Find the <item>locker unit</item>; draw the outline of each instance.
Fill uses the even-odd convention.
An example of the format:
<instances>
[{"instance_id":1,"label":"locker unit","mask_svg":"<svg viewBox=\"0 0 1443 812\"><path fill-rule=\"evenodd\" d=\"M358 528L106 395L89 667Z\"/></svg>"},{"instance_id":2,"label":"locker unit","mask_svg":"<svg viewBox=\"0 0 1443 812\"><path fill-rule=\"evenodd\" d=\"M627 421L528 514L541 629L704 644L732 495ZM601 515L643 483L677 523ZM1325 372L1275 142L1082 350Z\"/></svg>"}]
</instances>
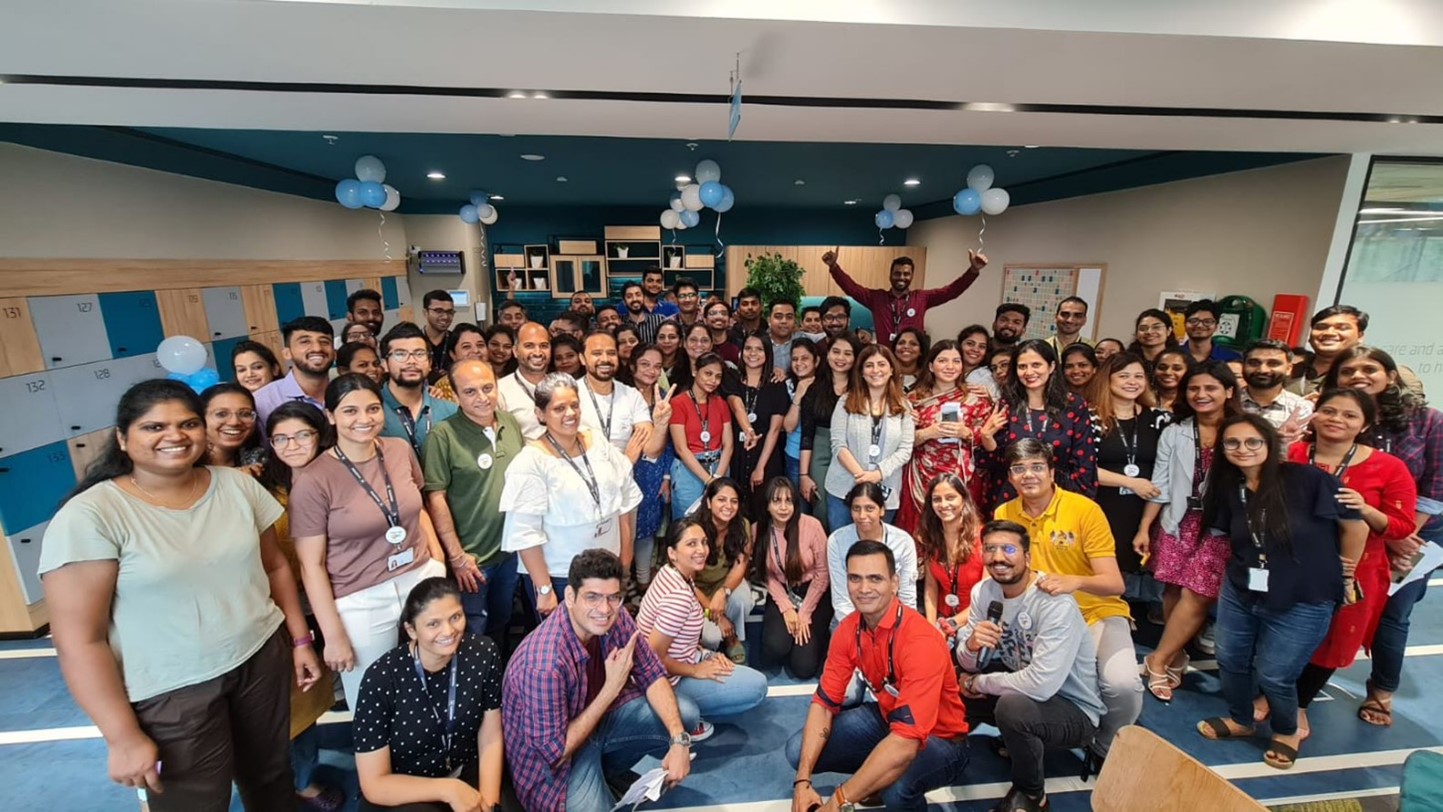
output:
<instances>
[{"instance_id":1,"label":"locker unit","mask_svg":"<svg viewBox=\"0 0 1443 812\"><path fill-rule=\"evenodd\" d=\"M118 360L111 369L117 377L115 386L111 388L110 407L114 408L120 392L141 381L166 377L168 373L160 364L154 352Z\"/></svg>"},{"instance_id":2,"label":"locker unit","mask_svg":"<svg viewBox=\"0 0 1443 812\"><path fill-rule=\"evenodd\" d=\"M55 370L50 374L56 394L55 407L63 435L68 438L88 433L114 424L116 406L119 395L133 383L126 380L127 365L119 361L109 360Z\"/></svg>"},{"instance_id":3,"label":"locker unit","mask_svg":"<svg viewBox=\"0 0 1443 812\"><path fill-rule=\"evenodd\" d=\"M56 408L55 388L51 380L52 373L35 373L0 379L0 411L5 417L0 423L0 458L29 450L64 439L67 435L62 432Z\"/></svg>"},{"instance_id":4,"label":"locker unit","mask_svg":"<svg viewBox=\"0 0 1443 812\"><path fill-rule=\"evenodd\" d=\"M71 462L77 481L83 478L86 471L91 463L101 455L113 434L114 428L108 427L93 432L75 437L67 441Z\"/></svg>"},{"instance_id":5,"label":"locker unit","mask_svg":"<svg viewBox=\"0 0 1443 812\"><path fill-rule=\"evenodd\" d=\"M210 329L209 336L195 336L199 340L204 341L244 336L249 333L249 324L239 287L204 288L203 298Z\"/></svg>"},{"instance_id":6,"label":"locker unit","mask_svg":"<svg viewBox=\"0 0 1443 812\"><path fill-rule=\"evenodd\" d=\"M241 296L248 323L247 334L252 335L279 330L273 286L269 285L248 285L241 288Z\"/></svg>"},{"instance_id":7,"label":"locker unit","mask_svg":"<svg viewBox=\"0 0 1443 812\"><path fill-rule=\"evenodd\" d=\"M397 277L384 277L381 281L380 291L383 299L383 309L387 311L399 309L401 304L399 298Z\"/></svg>"},{"instance_id":8,"label":"locker unit","mask_svg":"<svg viewBox=\"0 0 1443 812\"><path fill-rule=\"evenodd\" d=\"M302 285L298 283L274 283L272 287L278 325L283 326L287 323L307 314L302 294Z\"/></svg>"},{"instance_id":9,"label":"locker unit","mask_svg":"<svg viewBox=\"0 0 1443 812\"><path fill-rule=\"evenodd\" d=\"M365 280L361 279L345 279L345 288L348 297L358 291L366 287Z\"/></svg>"},{"instance_id":10,"label":"locker unit","mask_svg":"<svg viewBox=\"0 0 1443 812\"><path fill-rule=\"evenodd\" d=\"M38 571L38 567L44 534L48 525L47 521L17 533L6 535L14 565L19 576L20 586L27 604L37 602L43 598L43 590Z\"/></svg>"},{"instance_id":11,"label":"locker unit","mask_svg":"<svg viewBox=\"0 0 1443 812\"><path fill-rule=\"evenodd\" d=\"M300 289L303 305L304 315L313 316L329 319L334 317L329 315L329 307L327 302L326 283L322 282L308 282L300 284Z\"/></svg>"},{"instance_id":12,"label":"locker unit","mask_svg":"<svg viewBox=\"0 0 1443 812\"><path fill-rule=\"evenodd\" d=\"M99 303L113 358L122 358L154 352L164 335L156 294L150 291L99 294Z\"/></svg>"},{"instance_id":13,"label":"locker unit","mask_svg":"<svg viewBox=\"0 0 1443 812\"><path fill-rule=\"evenodd\" d=\"M327 318L333 321L344 320L347 314L347 300L349 293L346 280L328 280L324 284L327 306Z\"/></svg>"},{"instance_id":14,"label":"locker unit","mask_svg":"<svg viewBox=\"0 0 1443 812\"><path fill-rule=\"evenodd\" d=\"M40 371L45 368L38 339L34 327L28 302L25 298L0 298L0 377L18 375Z\"/></svg>"},{"instance_id":15,"label":"locker unit","mask_svg":"<svg viewBox=\"0 0 1443 812\"><path fill-rule=\"evenodd\" d=\"M67 444L63 440L16 454L0 457L0 519L6 527L29 528L49 520L63 499L74 487L77 481Z\"/></svg>"},{"instance_id":16,"label":"locker unit","mask_svg":"<svg viewBox=\"0 0 1443 812\"><path fill-rule=\"evenodd\" d=\"M94 294L31 297L28 302L46 367L52 369L111 358L110 344L98 296Z\"/></svg>"},{"instance_id":17,"label":"locker unit","mask_svg":"<svg viewBox=\"0 0 1443 812\"><path fill-rule=\"evenodd\" d=\"M249 336L214 341L211 347L211 355L214 366L223 382L234 382L236 378L234 366L232 362L232 354L235 346L246 340L251 340Z\"/></svg>"},{"instance_id":18,"label":"locker unit","mask_svg":"<svg viewBox=\"0 0 1443 812\"><path fill-rule=\"evenodd\" d=\"M210 335L202 292L200 288L162 290L156 292L163 336L184 335L203 341Z\"/></svg>"}]
</instances>

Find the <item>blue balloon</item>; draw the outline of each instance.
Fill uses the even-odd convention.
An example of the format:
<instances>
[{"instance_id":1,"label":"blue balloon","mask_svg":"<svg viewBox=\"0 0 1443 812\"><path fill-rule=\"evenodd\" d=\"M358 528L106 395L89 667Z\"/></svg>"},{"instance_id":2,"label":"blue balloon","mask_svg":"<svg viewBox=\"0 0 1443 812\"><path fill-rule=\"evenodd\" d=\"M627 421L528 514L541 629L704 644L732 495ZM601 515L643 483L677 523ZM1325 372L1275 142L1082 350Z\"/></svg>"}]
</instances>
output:
<instances>
[{"instance_id":1,"label":"blue balloon","mask_svg":"<svg viewBox=\"0 0 1443 812\"><path fill-rule=\"evenodd\" d=\"M722 199L714 208L719 213L724 213L730 210L735 205L735 198L733 193L729 186L723 185L724 194Z\"/></svg>"},{"instance_id":2,"label":"blue balloon","mask_svg":"<svg viewBox=\"0 0 1443 812\"><path fill-rule=\"evenodd\" d=\"M461 207L459 211L460 219L469 224L475 224L479 222L479 212L477 207L470 204L466 204Z\"/></svg>"},{"instance_id":3,"label":"blue balloon","mask_svg":"<svg viewBox=\"0 0 1443 812\"><path fill-rule=\"evenodd\" d=\"M184 383L188 382L189 375L184 373L174 372L169 372L166 377L170 380L177 381Z\"/></svg>"},{"instance_id":4,"label":"blue balloon","mask_svg":"<svg viewBox=\"0 0 1443 812\"><path fill-rule=\"evenodd\" d=\"M688 228L696 227L699 224L700 216L698 212L690 210L684 210L678 214L680 221Z\"/></svg>"},{"instance_id":5,"label":"blue balloon","mask_svg":"<svg viewBox=\"0 0 1443 812\"><path fill-rule=\"evenodd\" d=\"M716 208L724 198L725 194L725 187L720 183L716 181L708 181L700 185L699 194L700 198L704 206L711 208Z\"/></svg>"},{"instance_id":6,"label":"blue balloon","mask_svg":"<svg viewBox=\"0 0 1443 812\"><path fill-rule=\"evenodd\" d=\"M184 382L192 388L198 394L220 382L218 371L204 366L203 368L186 376Z\"/></svg>"},{"instance_id":7,"label":"blue balloon","mask_svg":"<svg viewBox=\"0 0 1443 812\"><path fill-rule=\"evenodd\" d=\"M981 194L972 188L966 188L955 194L953 201L954 211L961 215L970 216L978 214L981 209Z\"/></svg>"},{"instance_id":8,"label":"blue balloon","mask_svg":"<svg viewBox=\"0 0 1443 812\"><path fill-rule=\"evenodd\" d=\"M359 209L364 205L361 195L361 182L355 179L344 179L337 184L335 194L337 201L344 207L350 209ZM384 198L384 188L382 194Z\"/></svg>"},{"instance_id":9,"label":"blue balloon","mask_svg":"<svg viewBox=\"0 0 1443 812\"><path fill-rule=\"evenodd\" d=\"M485 191L475 190L470 193L469 197L470 203L478 208L478 210L489 201L489 196Z\"/></svg>"},{"instance_id":10,"label":"blue balloon","mask_svg":"<svg viewBox=\"0 0 1443 812\"><path fill-rule=\"evenodd\" d=\"M894 213L888 209L878 210L874 218L876 225L879 229L888 229L894 227Z\"/></svg>"},{"instance_id":11,"label":"blue balloon","mask_svg":"<svg viewBox=\"0 0 1443 812\"><path fill-rule=\"evenodd\" d=\"M387 196L384 187L381 183L373 181L360 182L360 200L364 206L378 209L385 204Z\"/></svg>"}]
</instances>

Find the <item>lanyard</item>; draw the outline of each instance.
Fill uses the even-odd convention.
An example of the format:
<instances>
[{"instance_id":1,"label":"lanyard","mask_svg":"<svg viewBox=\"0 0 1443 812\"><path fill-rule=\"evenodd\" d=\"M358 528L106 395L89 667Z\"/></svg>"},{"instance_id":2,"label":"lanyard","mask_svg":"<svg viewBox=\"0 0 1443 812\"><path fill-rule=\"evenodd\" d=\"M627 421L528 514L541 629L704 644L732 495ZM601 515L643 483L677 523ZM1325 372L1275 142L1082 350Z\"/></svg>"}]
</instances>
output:
<instances>
[{"instance_id":1,"label":"lanyard","mask_svg":"<svg viewBox=\"0 0 1443 812\"><path fill-rule=\"evenodd\" d=\"M903 315L908 309L912 293L910 289L904 297L889 296L889 305L892 322L890 339L895 340L901 331L903 324Z\"/></svg>"},{"instance_id":2,"label":"lanyard","mask_svg":"<svg viewBox=\"0 0 1443 812\"><path fill-rule=\"evenodd\" d=\"M1191 496L1195 499L1200 497L1203 480L1206 474L1203 462L1203 448L1200 438L1200 431L1197 419L1192 418L1192 434L1195 451L1195 455L1191 488Z\"/></svg>"},{"instance_id":3,"label":"lanyard","mask_svg":"<svg viewBox=\"0 0 1443 812\"><path fill-rule=\"evenodd\" d=\"M712 397L707 398L705 402L698 402L694 390L689 390L688 395L697 411L701 424L701 430L699 436L702 446L702 453L710 452L709 443L712 437L709 429L709 413L708 409Z\"/></svg>"},{"instance_id":4,"label":"lanyard","mask_svg":"<svg viewBox=\"0 0 1443 812\"><path fill-rule=\"evenodd\" d=\"M525 394L532 402L535 406L535 392L534 388L529 388L518 370L512 374L515 381Z\"/></svg>"},{"instance_id":5,"label":"lanyard","mask_svg":"<svg viewBox=\"0 0 1443 812\"><path fill-rule=\"evenodd\" d=\"M895 650L896 640L900 632L900 627L903 620L903 607L899 600L893 631L888 642L887 665L888 663L886 678L880 686L873 686L868 678L863 674L864 680L875 693L880 693L883 689L892 696L897 697L895 665ZM856 631L856 648L859 665L861 660L862 629L865 624L865 620L859 616Z\"/></svg>"},{"instance_id":6,"label":"lanyard","mask_svg":"<svg viewBox=\"0 0 1443 812\"><path fill-rule=\"evenodd\" d=\"M416 422L408 407L399 403L395 409L403 428L406 432L410 443L419 456L421 448L416 431ZM425 420L425 429L428 434L432 427L432 418L430 405L423 402L421 413Z\"/></svg>"},{"instance_id":7,"label":"lanyard","mask_svg":"<svg viewBox=\"0 0 1443 812\"><path fill-rule=\"evenodd\" d=\"M1139 445L1138 437L1139 433L1139 425L1141 421L1141 413L1135 406L1133 419L1132 434L1130 441L1122 429L1121 420L1117 421L1118 425L1117 437L1123 446L1128 468L1135 468L1136 461ZM1132 477L1137 474L1127 474Z\"/></svg>"},{"instance_id":8,"label":"lanyard","mask_svg":"<svg viewBox=\"0 0 1443 812\"><path fill-rule=\"evenodd\" d=\"M584 449L581 458L586 470L585 475L572 459L561 447L549 431L545 433L545 437L560 458L568 464L584 482L599 512L602 506L602 502L599 489L599 484Z\"/></svg>"},{"instance_id":9,"label":"lanyard","mask_svg":"<svg viewBox=\"0 0 1443 812\"><path fill-rule=\"evenodd\" d=\"M1024 405L1024 411L1026 415L1028 435L1040 441L1044 438L1037 433L1037 429L1034 427L1032 409L1028 406ZM1044 410L1044 414L1042 422L1042 434L1045 434L1047 428L1048 418Z\"/></svg>"},{"instance_id":10,"label":"lanyard","mask_svg":"<svg viewBox=\"0 0 1443 812\"><path fill-rule=\"evenodd\" d=\"M777 564L778 569L781 570L785 578L786 570L785 559L782 554L777 540L779 533L777 528L773 527L770 532L771 538L771 547L773 556ZM788 579L788 587L789 591L795 586Z\"/></svg>"},{"instance_id":11,"label":"lanyard","mask_svg":"<svg viewBox=\"0 0 1443 812\"><path fill-rule=\"evenodd\" d=\"M442 739L446 754L446 769L451 770L451 747L456 725L455 713L457 682L457 659L459 652L452 656L449 668L449 683L447 693L446 718L444 722L431 699L424 669L418 652L413 662L427 705L436 721L437 725L442 727Z\"/></svg>"},{"instance_id":12,"label":"lanyard","mask_svg":"<svg viewBox=\"0 0 1443 812\"><path fill-rule=\"evenodd\" d=\"M390 527L399 527L401 523L400 509L391 478L386 467L381 446L378 442L375 447L377 459L380 465L387 495L387 503L383 503L380 496L338 445L334 449L337 457L346 467L361 487L367 493L383 514Z\"/></svg>"},{"instance_id":13,"label":"lanyard","mask_svg":"<svg viewBox=\"0 0 1443 812\"><path fill-rule=\"evenodd\" d=\"M749 421L754 423L757 415L756 408L762 386L766 385L764 380L755 388L748 386L743 386L743 399L746 413ZM757 429L754 424L753 430Z\"/></svg>"},{"instance_id":14,"label":"lanyard","mask_svg":"<svg viewBox=\"0 0 1443 812\"><path fill-rule=\"evenodd\" d=\"M871 437L868 452L870 464L877 466L881 456L884 424L883 416L869 413L871 420Z\"/></svg>"},{"instance_id":15,"label":"lanyard","mask_svg":"<svg viewBox=\"0 0 1443 812\"><path fill-rule=\"evenodd\" d=\"M615 404L616 384L613 382L613 390L608 399L609 409L605 415L602 414L598 400L590 385L588 380L585 384L585 388L598 415L598 420L608 441L612 441L611 428L613 423Z\"/></svg>"},{"instance_id":16,"label":"lanyard","mask_svg":"<svg viewBox=\"0 0 1443 812\"><path fill-rule=\"evenodd\" d=\"M1267 556L1264 535L1266 527L1266 507L1259 518L1259 525L1255 526L1248 508L1248 496L1245 484L1239 483L1239 495L1243 508L1244 516L1248 531L1258 555L1260 568L1267 569Z\"/></svg>"},{"instance_id":17,"label":"lanyard","mask_svg":"<svg viewBox=\"0 0 1443 812\"><path fill-rule=\"evenodd\" d=\"M1340 482L1344 481L1345 475L1359 447L1355 442L1344 455L1336 469L1330 473ZM1309 446L1309 463L1316 466L1316 444Z\"/></svg>"}]
</instances>

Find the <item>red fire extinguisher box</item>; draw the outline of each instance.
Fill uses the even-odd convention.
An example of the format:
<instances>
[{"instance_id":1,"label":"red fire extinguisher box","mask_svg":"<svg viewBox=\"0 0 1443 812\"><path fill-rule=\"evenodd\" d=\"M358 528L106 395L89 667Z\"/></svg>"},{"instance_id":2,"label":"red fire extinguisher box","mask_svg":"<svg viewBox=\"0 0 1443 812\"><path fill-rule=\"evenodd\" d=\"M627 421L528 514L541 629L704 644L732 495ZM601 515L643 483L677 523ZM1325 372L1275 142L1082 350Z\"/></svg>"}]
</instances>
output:
<instances>
[{"instance_id":1,"label":"red fire extinguisher box","mask_svg":"<svg viewBox=\"0 0 1443 812\"><path fill-rule=\"evenodd\" d=\"M1308 317L1309 300L1308 296L1289 294L1277 294L1274 298L1271 316L1266 333L1267 338L1280 341L1291 347L1299 346L1303 329L1307 323Z\"/></svg>"}]
</instances>

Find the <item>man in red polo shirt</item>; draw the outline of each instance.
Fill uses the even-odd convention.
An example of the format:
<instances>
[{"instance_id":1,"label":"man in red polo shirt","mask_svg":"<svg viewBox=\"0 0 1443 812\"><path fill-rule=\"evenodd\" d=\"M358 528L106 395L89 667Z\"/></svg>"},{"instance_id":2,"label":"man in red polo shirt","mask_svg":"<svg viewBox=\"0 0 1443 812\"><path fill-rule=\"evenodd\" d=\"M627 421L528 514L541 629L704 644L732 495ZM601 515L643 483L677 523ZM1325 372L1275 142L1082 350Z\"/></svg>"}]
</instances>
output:
<instances>
[{"instance_id":1,"label":"man in red polo shirt","mask_svg":"<svg viewBox=\"0 0 1443 812\"><path fill-rule=\"evenodd\" d=\"M852 545L846 555L847 589L856 611L842 621L833 634L824 670L803 730L788 741L787 757L797 770L792 808L796 812L818 808L823 812L840 812L877 795L888 810L927 810L926 791L959 783L967 760L967 721L956 677L944 640L923 616L898 601L899 582L893 552L883 543L863 540ZM850 773L825 804L810 781L815 771ZM858 668L874 696L855 707L842 709L843 698Z\"/></svg>"},{"instance_id":2,"label":"man in red polo shirt","mask_svg":"<svg viewBox=\"0 0 1443 812\"><path fill-rule=\"evenodd\" d=\"M976 280L988 261L985 255L969 250L969 268L955 280L943 287L913 291L910 287L915 268L910 257L898 257L893 261L889 270L890 289L873 289L862 287L838 265L836 252L830 251L823 255L822 260L828 267L832 277L843 291L872 312L876 330L876 342L892 347L899 332L908 327L925 330L924 320L928 308L938 306L957 298Z\"/></svg>"}]
</instances>

